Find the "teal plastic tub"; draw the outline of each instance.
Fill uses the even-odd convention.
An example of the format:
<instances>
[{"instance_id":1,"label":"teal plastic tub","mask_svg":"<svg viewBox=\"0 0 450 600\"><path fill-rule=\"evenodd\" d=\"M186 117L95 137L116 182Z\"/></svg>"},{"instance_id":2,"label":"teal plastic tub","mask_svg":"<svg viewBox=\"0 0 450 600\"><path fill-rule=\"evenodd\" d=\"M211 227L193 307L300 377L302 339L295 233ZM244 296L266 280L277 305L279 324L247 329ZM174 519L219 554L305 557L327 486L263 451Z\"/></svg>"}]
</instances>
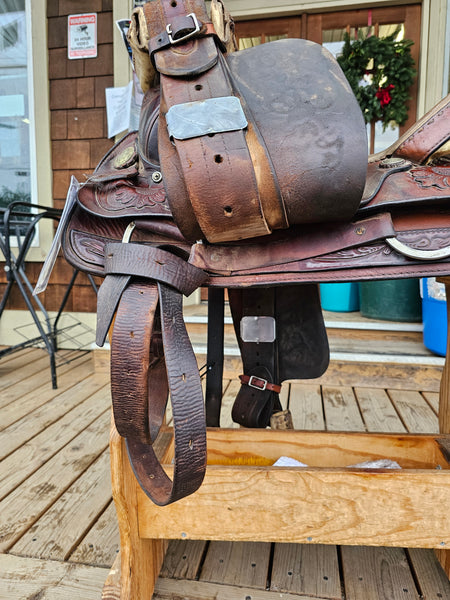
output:
<instances>
[{"instance_id":1,"label":"teal plastic tub","mask_svg":"<svg viewBox=\"0 0 450 600\"><path fill-rule=\"evenodd\" d=\"M359 295L359 283L355 282L350 283L328 283L320 284L321 305L324 310L339 312L347 312L358 311L360 306Z\"/></svg>"}]
</instances>

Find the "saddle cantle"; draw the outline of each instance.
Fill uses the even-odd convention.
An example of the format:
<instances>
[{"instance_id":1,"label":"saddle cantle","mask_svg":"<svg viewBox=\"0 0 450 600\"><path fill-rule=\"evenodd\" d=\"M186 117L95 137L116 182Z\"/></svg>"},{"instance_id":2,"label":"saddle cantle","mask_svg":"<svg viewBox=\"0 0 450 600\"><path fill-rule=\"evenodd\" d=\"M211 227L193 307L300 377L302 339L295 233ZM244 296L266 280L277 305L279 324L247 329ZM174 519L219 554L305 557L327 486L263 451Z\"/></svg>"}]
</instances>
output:
<instances>
[{"instance_id":1,"label":"saddle cantle","mask_svg":"<svg viewBox=\"0 0 450 600\"><path fill-rule=\"evenodd\" d=\"M448 158L450 95L388 150L368 159L363 117L335 60L319 46L304 40L282 40L228 55L215 30L232 31L231 25L214 29L201 0L155 0L145 5L138 22L148 24L148 62L160 80L160 87L147 90L142 108L139 131L127 135L103 158L93 174L79 190L77 203L64 227L63 246L66 259L77 268L105 278L98 295L97 342L102 345L115 315L111 341L111 373L113 408L117 429L126 439L131 464L145 492L158 504L167 504L195 491L203 479L206 461L205 410L197 364L183 322L181 298L201 285L229 289L230 304L244 369L232 416L240 425L266 427L279 405L278 393L283 380L318 377L327 368L329 354L317 283L321 281L341 281L448 274L450 270L450 170ZM162 468L153 447L161 427L169 394L173 408L175 459L172 480Z\"/></svg>"}]
</instances>

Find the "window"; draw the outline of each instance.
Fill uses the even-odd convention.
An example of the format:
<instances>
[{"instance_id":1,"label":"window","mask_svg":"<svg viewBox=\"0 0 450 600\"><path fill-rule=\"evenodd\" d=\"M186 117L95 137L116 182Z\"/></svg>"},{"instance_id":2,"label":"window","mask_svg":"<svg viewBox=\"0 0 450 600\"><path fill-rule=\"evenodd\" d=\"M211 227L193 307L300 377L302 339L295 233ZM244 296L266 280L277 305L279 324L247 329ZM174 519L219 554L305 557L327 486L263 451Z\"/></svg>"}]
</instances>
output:
<instances>
[{"instance_id":1,"label":"window","mask_svg":"<svg viewBox=\"0 0 450 600\"><path fill-rule=\"evenodd\" d=\"M46 0L0 0L0 207L5 207L12 201L18 200L48 205L52 203L51 188L51 172L49 126L46 19ZM43 260L52 238L52 229L49 225L40 227L36 250L29 255L34 260ZM35 85L35 81L41 84Z\"/></svg>"},{"instance_id":2,"label":"window","mask_svg":"<svg viewBox=\"0 0 450 600\"><path fill-rule=\"evenodd\" d=\"M30 123L29 81L27 63L27 34L25 4L25 0L4 1L0 3L1 8L0 17L0 87L1 91L0 100L0 206L3 207L13 200L31 201L30 152Z\"/></svg>"}]
</instances>

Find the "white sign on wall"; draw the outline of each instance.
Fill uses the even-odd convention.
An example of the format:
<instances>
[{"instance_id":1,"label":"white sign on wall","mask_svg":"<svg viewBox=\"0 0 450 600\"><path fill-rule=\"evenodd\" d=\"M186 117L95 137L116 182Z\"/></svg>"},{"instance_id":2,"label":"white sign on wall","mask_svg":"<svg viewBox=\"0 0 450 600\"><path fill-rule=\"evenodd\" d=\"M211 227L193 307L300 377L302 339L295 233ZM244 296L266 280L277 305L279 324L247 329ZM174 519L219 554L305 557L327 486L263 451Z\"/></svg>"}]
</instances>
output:
<instances>
[{"instance_id":1,"label":"white sign on wall","mask_svg":"<svg viewBox=\"0 0 450 600\"><path fill-rule=\"evenodd\" d=\"M74 59L94 58L97 57L97 13L90 13L91 14L68 15L68 59Z\"/></svg>"}]
</instances>

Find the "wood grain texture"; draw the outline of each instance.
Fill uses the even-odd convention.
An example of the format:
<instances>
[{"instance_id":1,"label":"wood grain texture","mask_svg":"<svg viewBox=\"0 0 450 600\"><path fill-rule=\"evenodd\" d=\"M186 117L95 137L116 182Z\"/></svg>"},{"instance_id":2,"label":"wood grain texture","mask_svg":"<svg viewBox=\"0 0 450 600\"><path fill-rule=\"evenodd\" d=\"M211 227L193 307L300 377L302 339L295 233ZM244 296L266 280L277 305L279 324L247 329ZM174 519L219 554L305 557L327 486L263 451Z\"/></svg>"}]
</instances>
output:
<instances>
[{"instance_id":1,"label":"wood grain texture","mask_svg":"<svg viewBox=\"0 0 450 600\"><path fill-rule=\"evenodd\" d=\"M361 416L357 402L352 388L342 387L333 387L323 386L323 404L327 431L365 431L365 426Z\"/></svg>"},{"instance_id":2,"label":"wood grain texture","mask_svg":"<svg viewBox=\"0 0 450 600\"><path fill-rule=\"evenodd\" d=\"M48 361L47 359L44 366L39 360L37 363L38 368L44 373L44 385L36 385L36 379L34 376L28 377L17 382L12 391L8 389L2 392L2 399L6 403L2 412L3 417L0 429L2 430L11 424L17 421L38 407L43 405L46 401L59 395L64 387L55 390L51 389L50 382L50 372L47 366ZM93 371L92 365L87 358L81 366L78 375L81 379L90 375ZM67 385L74 378L69 368L66 373L61 374L62 386Z\"/></svg>"},{"instance_id":3,"label":"wood grain texture","mask_svg":"<svg viewBox=\"0 0 450 600\"><path fill-rule=\"evenodd\" d=\"M252 588L265 588L267 582L271 548L269 543L253 542L234 542L214 541L210 543L200 575L200 581L205 581Z\"/></svg>"},{"instance_id":4,"label":"wood grain texture","mask_svg":"<svg viewBox=\"0 0 450 600\"><path fill-rule=\"evenodd\" d=\"M346 600L378 600L382 599L397 600L419 600L419 594L416 588L414 580L408 567L408 563L404 550L400 548L362 548L345 547L341 549Z\"/></svg>"},{"instance_id":5,"label":"wood grain texture","mask_svg":"<svg viewBox=\"0 0 450 600\"><path fill-rule=\"evenodd\" d=\"M85 533L98 518L110 501L111 496L110 477L108 472L109 462L109 452L105 451L86 472L73 483L57 500L52 506L21 538L12 548L11 552L27 556L32 555L41 558L56 560L66 560L74 547L83 538ZM50 524L58 522L58 528L52 532Z\"/></svg>"},{"instance_id":6,"label":"wood grain texture","mask_svg":"<svg viewBox=\"0 0 450 600\"><path fill-rule=\"evenodd\" d=\"M115 583L107 582L108 588L112 587L115 594L116 585L120 585L120 600L136 600L148 596L153 590L164 559L165 552L167 548L167 541L159 539L144 538L139 530L137 519L136 490L137 483L130 466L124 445L124 440L118 435L116 428L111 426L110 442L112 488L117 514L121 544L120 563L120 577L115 573L113 578ZM169 440L164 434L155 443L159 449L159 455L163 454Z\"/></svg>"},{"instance_id":7,"label":"wood grain texture","mask_svg":"<svg viewBox=\"0 0 450 600\"><path fill-rule=\"evenodd\" d=\"M191 499L185 498L163 514L155 510L138 490L139 529L142 536L158 535L165 539L180 537L237 541L278 541L282 542L377 545L382 540L385 545L418 547L438 547L443 543L450 544L450 527L443 507L450 501L450 473L419 471L374 472L315 469L288 470L259 467L253 468L234 466L231 471L220 468L208 470L203 486ZM267 497L271 497L271 511L267 511ZM220 522L220 531L212 524Z\"/></svg>"},{"instance_id":8,"label":"wood grain texture","mask_svg":"<svg viewBox=\"0 0 450 600\"><path fill-rule=\"evenodd\" d=\"M233 600L251 598L251 600L280 600L280 593L258 589L241 587L237 587L205 582L181 580L175 580L159 578L157 581L155 590L152 600L173 600L177 599L190 600ZM327 598L323 598L304 595L290 594L282 594L282 600L328 600Z\"/></svg>"},{"instance_id":9,"label":"wood grain texture","mask_svg":"<svg viewBox=\"0 0 450 600\"><path fill-rule=\"evenodd\" d=\"M35 436L40 435L53 424L58 423L58 428L63 425L65 416L107 384L106 378L93 375L88 376L74 385L73 374L65 379L63 375L58 378L58 394L52 399L53 394L49 395L47 402L41 406L37 407L31 414L25 415L4 430L0 432L0 459L4 458L9 454L25 444Z\"/></svg>"},{"instance_id":10,"label":"wood grain texture","mask_svg":"<svg viewBox=\"0 0 450 600\"><path fill-rule=\"evenodd\" d=\"M410 548L407 552L411 562L416 579L419 583L419 591L424 598L434 598L438 599L450 598L450 583L439 563L434 552L430 550ZM448 550L443 551L448 554Z\"/></svg>"},{"instance_id":11,"label":"wood grain texture","mask_svg":"<svg viewBox=\"0 0 450 600\"><path fill-rule=\"evenodd\" d=\"M0 498L4 497L33 473L42 466L55 454L78 435L82 431L107 411L110 401L109 385L96 391L91 387L92 393L84 402L81 395L79 399L79 404L65 414L60 420L46 428L21 446L14 452L4 459L2 465L5 475L2 479L0 486ZM77 399L76 393L72 398Z\"/></svg>"},{"instance_id":12,"label":"wood grain texture","mask_svg":"<svg viewBox=\"0 0 450 600\"><path fill-rule=\"evenodd\" d=\"M106 509L88 530L87 534L83 538L69 558L71 562L96 565L110 568L119 552L120 543L115 506L111 501Z\"/></svg>"},{"instance_id":13,"label":"wood grain texture","mask_svg":"<svg viewBox=\"0 0 450 600\"><path fill-rule=\"evenodd\" d=\"M199 570L202 559L208 544L206 541L198 540L170 540L160 575L162 577L180 579L195 579Z\"/></svg>"},{"instance_id":14,"label":"wood grain texture","mask_svg":"<svg viewBox=\"0 0 450 600\"><path fill-rule=\"evenodd\" d=\"M408 431L427 433L434 433L439 431L439 424L437 416L419 392L415 391L409 391L389 390L389 394L393 403Z\"/></svg>"},{"instance_id":15,"label":"wood grain texture","mask_svg":"<svg viewBox=\"0 0 450 600\"><path fill-rule=\"evenodd\" d=\"M68 599L73 600L98 600L101 587L107 575L106 569L84 565L77 565L55 561L44 561L34 558L27 558L4 554L0 554L0 587L2 600L29 600L33 599L52 600Z\"/></svg>"},{"instance_id":16,"label":"wood grain texture","mask_svg":"<svg viewBox=\"0 0 450 600\"><path fill-rule=\"evenodd\" d=\"M109 413L107 412L82 431L75 440L65 446L24 482L4 498L0 504L0 550L4 551L15 543L40 516L54 503L55 499L67 489L96 459L107 447L107 441L106 437L109 420Z\"/></svg>"},{"instance_id":17,"label":"wood grain texture","mask_svg":"<svg viewBox=\"0 0 450 600\"><path fill-rule=\"evenodd\" d=\"M275 546L270 588L272 591L285 592L290 592L328 598L337 600L341 600L341 587L337 551L336 546L292 544L277 544Z\"/></svg>"},{"instance_id":18,"label":"wood grain texture","mask_svg":"<svg viewBox=\"0 0 450 600\"><path fill-rule=\"evenodd\" d=\"M384 389L362 388L356 388L355 391L356 396L362 416L368 431L387 432L397 432L402 433L407 431L393 406L387 393Z\"/></svg>"},{"instance_id":19,"label":"wood grain texture","mask_svg":"<svg viewBox=\"0 0 450 600\"><path fill-rule=\"evenodd\" d=\"M331 361L326 373L314 381L321 385L381 388L404 390L439 391L442 367L428 367L397 363L375 363Z\"/></svg>"},{"instance_id":20,"label":"wood grain texture","mask_svg":"<svg viewBox=\"0 0 450 600\"><path fill-rule=\"evenodd\" d=\"M290 385L289 408L291 412L295 429L308 430L321 430L325 429L325 425L323 412L321 391L319 386L315 384L309 384L301 382L296 382L292 381Z\"/></svg>"}]
</instances>

